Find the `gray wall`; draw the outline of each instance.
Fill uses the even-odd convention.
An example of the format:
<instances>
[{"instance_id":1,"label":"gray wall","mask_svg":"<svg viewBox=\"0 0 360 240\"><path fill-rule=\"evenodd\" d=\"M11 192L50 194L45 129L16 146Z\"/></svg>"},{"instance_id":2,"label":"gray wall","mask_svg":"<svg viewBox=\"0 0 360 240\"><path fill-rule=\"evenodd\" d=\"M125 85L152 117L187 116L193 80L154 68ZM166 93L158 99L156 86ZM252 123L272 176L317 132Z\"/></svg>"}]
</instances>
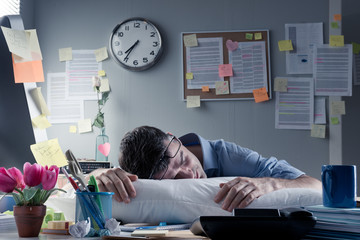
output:
<instances>
[{"instance_id":1,"label":"gray wall","mask_svg":"<svg viewBox=\"0 0 360 240\"><path fill-rule=\"evenodd\" d=\"M105 0L101 1L91 0L33 0L26 3L28 8L23 9L24 25L29 28L33 27L37 29L43 56L44 73L65 71L65 63L58 61L58 49L65 47L76 49L94 49L106 46L112 29L123 20L135 16L147 18L157 24L164 34L166 46L165 53L156 67L144 72L130 72L120 67L110 58L103 62L103 68L106 72L112 89L110 99L105 108L106 130L112 145L110 161L117 166L118 148L122 136L128 131L140 125L153 125L177 135L193 131L209 139L222 138L255 150L266 156L273 156L284 159L313 177L320 178L321 165L329 162L329 139L310 138L310 131L292 130L275 130L275 100L257 104L252 101L224 101L202 102L201 108L187 109L186 103L182 101L182 63L180 47L181 41L180 33L190 31L212 31L270 29L270 40L271 72L272 78L285 75L285 54L278 51L277 41L284 39L284 23L324 22L324 38L327 43L329 0L241 0L183 0L179 1L171 0ZM95 144L97 129L90 133L76 135L68 133L69 124L57 124L48 129L48 139L58 137L63 150L72 149L76 157L94 158ZM96 101L86 101L85 106L85 117L93 119L96 113ZM347 106L347 111L357 115L356 104L357 100L355 96ZM354 132L344 129L344 143L353 141ZM345 155L350 162L356 154L350 152ZM43 94L46 95L46 84L40 84L43 88ZM345 117L344 122L358 121ZM359 5L358 1L352 0L353 4ZM345 26L347 15L343 15ZM358 95L358 91L354 90L354 95ZM344 145L345 152L349 149ZM351 27L354 22L348 22ZM355 110L348 109L349 105Z\"/></svg>"}]
</instances>

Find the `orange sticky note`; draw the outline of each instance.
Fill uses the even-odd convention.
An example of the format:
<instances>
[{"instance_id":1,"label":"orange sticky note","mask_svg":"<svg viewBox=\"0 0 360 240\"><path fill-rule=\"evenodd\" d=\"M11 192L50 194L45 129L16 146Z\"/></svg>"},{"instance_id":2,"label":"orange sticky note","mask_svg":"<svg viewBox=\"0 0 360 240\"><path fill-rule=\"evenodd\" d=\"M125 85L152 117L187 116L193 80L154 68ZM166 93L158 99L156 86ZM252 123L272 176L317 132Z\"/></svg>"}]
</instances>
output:
<instances>
[{"instance_id":1,"label":"orange sticky note","mask_svg":"<svg viewBox=\"0 0 360 240\"><path fill-rule=\"evenodd\" d=\"M209 86L202 86L202 92L209 92Z\"/></svg>"},{"instance_id":2,"label":"orange sticky note","mask_svg":"<svg viewBox=\"0 0 360 240\"><path fill-rule=\"evenodd\" d=\"M334 21L341 21L341 14L334 14Z\"/></svg>"},{"instance_id":3,"label":"orange sticky note","mask_svg":"<svg viewBox=\"0 0 360 240\"><path fill-rule=\"evenodd\" d=\"M15 81L15 83L34 82L44 82L44 76L42 62L41 60L35 61L31 61L25 62L15 63L13 57L13 69Z\"/></svg>"},{"instance_id":4,"label":"orange sticky note","mask_svg":"<svg viewBox=\"0 0 360 240\"><path fill-rule=\"evenodd\" d=\"M256 103L262 102L264 101L268 101L269 99L266 88L264 86L263 88L255 89L253 91L254 98Z\"/></svg>"},{"instance_id":5,"label":"orange sticky note","mask_svg":"<svg viewBox=\"0 0 360 240\"><path fill-rule=\"evenodd\" d=\"M222 77L233 76L232 65L233 64L220 64L219 67L219 77Z\"/></svg>"}]
</instances>

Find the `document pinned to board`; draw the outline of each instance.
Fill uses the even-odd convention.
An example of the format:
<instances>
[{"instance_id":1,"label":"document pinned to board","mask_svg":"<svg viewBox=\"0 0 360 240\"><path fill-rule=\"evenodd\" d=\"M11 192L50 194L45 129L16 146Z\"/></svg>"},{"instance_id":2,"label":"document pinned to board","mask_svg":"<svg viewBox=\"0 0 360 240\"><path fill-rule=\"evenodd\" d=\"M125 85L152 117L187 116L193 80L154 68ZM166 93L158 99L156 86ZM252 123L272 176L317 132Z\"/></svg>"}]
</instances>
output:
<instances>
[{"instance_id":1,"label":"document pinned to board","mask_svg":"<svg viewBox=\"0 0 360 240\"><path fill-rule=\"evenodd\" d=\"M30 147L34 157L37 163L43 166L48 165L48 166L53 165L60 167L64 166L68 164L65 156L62 151L57 138L45 141L35 144L31 145Z\"/></svg>"}]
</instances>

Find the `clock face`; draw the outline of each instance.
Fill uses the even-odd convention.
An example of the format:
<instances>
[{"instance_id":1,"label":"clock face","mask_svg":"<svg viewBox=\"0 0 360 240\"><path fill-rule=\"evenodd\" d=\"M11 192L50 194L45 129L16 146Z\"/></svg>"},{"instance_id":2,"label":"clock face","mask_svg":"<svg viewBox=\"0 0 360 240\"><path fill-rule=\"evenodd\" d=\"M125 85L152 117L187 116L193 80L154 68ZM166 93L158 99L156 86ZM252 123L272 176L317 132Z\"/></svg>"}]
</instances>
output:
<instances>
[{"instance_id":1,"label":"clock face","mask_svg":"<svg viewBox=\"0 0 360 240\"><path fill-rule=\"evenodd\" d=\"M112 56L119 64L127 69L137 71L141 71L152 67L159 59L163 50L163 42L159 31L156 26L147 20L142 18L131 18L117 25L114 29L110 38L110 51Z\"/></svg>"}]
</instances>

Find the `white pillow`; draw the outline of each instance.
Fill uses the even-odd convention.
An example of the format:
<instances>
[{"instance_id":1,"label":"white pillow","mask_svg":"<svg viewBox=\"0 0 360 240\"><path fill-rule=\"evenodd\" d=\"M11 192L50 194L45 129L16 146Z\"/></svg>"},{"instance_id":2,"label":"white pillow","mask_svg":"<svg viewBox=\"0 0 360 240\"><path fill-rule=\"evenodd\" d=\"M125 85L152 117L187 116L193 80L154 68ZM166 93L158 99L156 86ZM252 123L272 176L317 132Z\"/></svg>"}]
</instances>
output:
<instances>
[{"instance_id":1,"label":"white pillow","mask_svg":"<svg viewBox=\"0 0 360 240\"><path fill-rule=\"evenodd\" d=\"M134 184L137 194L136 198L131 199L131 203L127 204L118 202L113 199L113 217L121 220L125 223L134 222L146 222L157 223L163 221L169 223L191 223L197 216L214 215L228 216L232 214L220 208L222 203L218 204L213 201L216 194L219 190L219 184L233 179L235 177L218 177L220 178L196 179L166 180L152 180L138 179ZM288 189L283 189L266 194L254 200L247 208L275 208L298 207L322 204L322 192L312 189L290 188ZM67 195L59 196L49 199L46 204L56 210L63 211L68 220L74 220L75 206L74 193L68 192Z\"/></svg>"}]
</instances>

